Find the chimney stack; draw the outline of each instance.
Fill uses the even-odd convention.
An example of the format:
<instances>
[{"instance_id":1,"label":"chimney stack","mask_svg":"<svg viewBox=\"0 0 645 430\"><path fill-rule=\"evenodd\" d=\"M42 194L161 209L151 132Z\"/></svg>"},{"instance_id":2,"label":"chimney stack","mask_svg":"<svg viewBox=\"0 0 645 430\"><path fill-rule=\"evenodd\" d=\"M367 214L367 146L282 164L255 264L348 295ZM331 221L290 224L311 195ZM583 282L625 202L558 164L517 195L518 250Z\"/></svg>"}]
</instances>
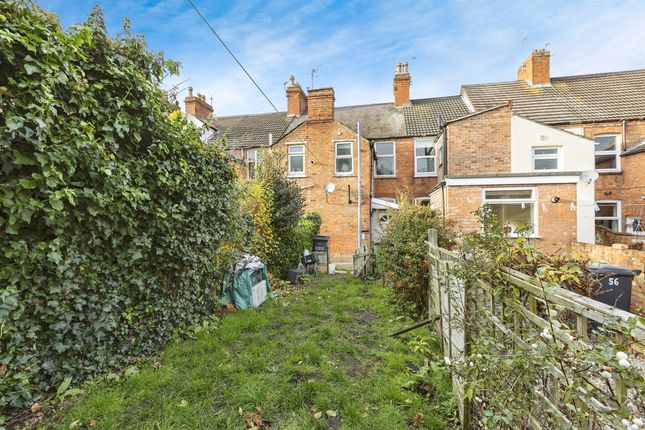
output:
<instances>
[{"instance_id":1,"label":"chimney stack","mask_svg":"<svg viewBox=\"0 0 645 430\"><path fill-rule=\"evenodd\" d=\"M398 63L396 67L393 86L394 99L395 107L399 108L411 105L410 104L410 90L411 78L408 69L408 63Z\"/></svg>"},{"instance_id":2,"label":"chimney stack","mask_svg":"<svg viewBox=\"0 0 645 430\"><path fill-rule=\"evenodd\" d=\"M539 86L550 85L550 52L545 49L541 49L537 50L533 50L529 56L522 64L518 70L518 80L526 80L530 85Z\"/></svg>"},{"instance_id":3,"label":"chimney stack","mask_svg":"<svg viewBox=\"0 0 645 430\"><path fill-rule=\"evenodd\" d=\"M295 81L295 77L292 75L290 78L288 87L286 88L287 104L287 116L301 116L307 109L307 97L304 91L301 87L300 84Z\"/></svg>"},{"instance_id":4,"label":"chimney stack","mask_svg":"<svg viewBox=\"0 0 645 430\"><path fill-rule=\"evenodd\" d=\"M334 107L335 97L333 88L322 88L318 89L313 89L308 91L308 120L313 121L330 121L334 119Z\"/></svg>"},{"instance_id":5,"label":"chimney stack","mask_svg":"<svg viewBox=\"0 0 645 430\"><path fill-rule=\"evenodd\" d=\"M213 109L211 105L207 103L204 95L199 93L195 97L193 94L193 88L189 86L188 91L188 96L184 99L185 105L185 112L198 119L202 121L209 117L213 114Z\"/></svg>"}]
</instances>

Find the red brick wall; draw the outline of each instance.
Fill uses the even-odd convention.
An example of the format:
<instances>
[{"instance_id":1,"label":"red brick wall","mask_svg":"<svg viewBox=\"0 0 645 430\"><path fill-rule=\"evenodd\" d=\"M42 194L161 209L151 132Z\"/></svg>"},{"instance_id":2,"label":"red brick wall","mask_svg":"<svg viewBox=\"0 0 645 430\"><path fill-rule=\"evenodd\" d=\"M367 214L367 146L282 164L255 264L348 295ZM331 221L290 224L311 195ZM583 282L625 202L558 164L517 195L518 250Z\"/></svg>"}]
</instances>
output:
<instances>
[{"instance_id":1,"label":"red brick wall","mask_svg":"<svg viewBox=\"0 0 645 430\"><path fill-rule=\"evenodd\" d=\"M570 250L597 263L605 263L627 267L631 269L645 271L645 251L622 249L614 247L595 244L584 244L575 242ZM631 311L635 313L642 313L645 308L645 276L642 272L641 275L635 278L632 286L631 307Z\"/></svg>"},{"instance_id":2,"label":"red brick wall","mask_svg":"<svg viewBox=\"0 0 645 430\"><path fill-rule=\"evenodd\" d=\"M395 143L396 159L396 178L374 178L374 197L392 197L396 198L401 195L405 195L410 199L417 197L426 197L429 191L437 182L437 177L419 177L415 178L414 172L415 168L414 149L414 138L401 138L397 139L392 139Z\"/></svg>"},{"instance_id":3,"label":"red brick wall","mask_svg":"<svg viewBox=\"0 0 645 430\"><path fill-rule=\"evenodd\" d=\"M357 245L357 196L357 161L356 134L345 126L335 121L307 121L293 132L287 135L273 147L274 151L287 153L287 143L306 141L305 160L305 177L292 179L301 187L305 200L306 210L319 212L322 217L321 234L330 236L329 249L331 262L350 262ZM364 138L361 147L362 179L362 227L367 244L369 240L369 196L371 167L369 143ZM334 141L354 140L354 176L335 176ZM325 183L333 183L336 187L334 193L326 194L323 189Z\"/></svg>"},{"instance_id":4,"label":"red brick wall","mask_svg":"<svg viewBox=\"0 0 645 430\"><path fill-rule=\"evenodd\" d=\"M623 172L622 213L624 224L626 216L641 216L645 221L645 152L629 155L621 158Z\"/></svg>"},{"instance_id":5,"label":"red brick wall","mask_svg":"<svg viewBox=\"0 0 645 430\"><path fill-rule=\"evenodd\" d=\"M535 186L537 190L538 220L538 233L542 247L548 249L555 249L561 246L570 244L576 240L576 212L572 210L570 204L576 200L576 184L542 184ZM496 186L449 186L447 190L446 218L454 221L457 230L465 233L479 229L481 225L471 213L482 206L481 188L496 188ZM560 201L555 204L550 201L551 197L556 195L560 197ZM531 185L516 185L512 187L530 187ZM497 186L503 188L509 186Z\"/></svg>"},{"instance_id":6,"label":"red brick wall","mask_svg":"<svg viewBox=\"0 0 645 430\"><path fill-rule=\"evenodd\" d=\"M334 117L334 105L335 97L333 88L324 88L320 89L315 89L309 90L307 99L308 109L308 121L331 121Z\"/></svg>"},{"instance_id":7,"label":"red brick wall","mask_svg":"<svg viewBox=\"0 0 645 430\"><path fill-rule=\"evenodd\" d=\"M455 175L472 175L486 173L511 173L511 106L507 105L451 123L447 126L448 146L448 176Z\"/></svg>"}]
</instances>

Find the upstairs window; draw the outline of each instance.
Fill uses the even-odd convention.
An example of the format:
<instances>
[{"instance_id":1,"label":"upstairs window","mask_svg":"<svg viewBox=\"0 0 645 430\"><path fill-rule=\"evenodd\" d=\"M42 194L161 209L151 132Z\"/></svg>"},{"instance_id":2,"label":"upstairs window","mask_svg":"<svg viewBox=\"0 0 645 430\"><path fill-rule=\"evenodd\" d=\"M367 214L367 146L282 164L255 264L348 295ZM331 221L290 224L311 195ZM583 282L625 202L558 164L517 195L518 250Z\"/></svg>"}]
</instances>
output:
<instances>
[{"instance_id":1,"label":"upstairs window","mask_svg":"<svg viewBox=\"0 0 645 430\"><path fill-rule=\"evenodd\" d=\"M595 167L598 172L605 172L620 171L620 158L619 154L620 150L621 136L617 134L605 134L594 136L595 146Z\"/></svg>"},{"instance_id":2,"label":"upstairs window","mask_svg":"<svg viewBox=\"0 0 645 430\"><path fill-rule=\"evenodd\" d=\"M353 147L352 142L335 142L335 174L340 176L351 175L353 174Z\"/></svg>"},{"instance_id":3,"label":"upstairs window","mask_svg":"<svg viewBox=\"0 0 645 430\"><path fill-rule=\"evenodd\" d=\"M621 228L620 223L621 216L620 215L620 202L616 201L597 201L595 209L595 224L598 225L603 226L615 232L620 232Z\"/></svg>"},{"instance_id":4,"label":"upstairs window","mask_svg":"<svg viewBox=\"0 0 645 430\"><path fill-rule=\"evenodd\" d=\"M376 158L375 176L380 177L394 177L396 173L395 162L395 142L376 142L374 147Z\"/></svg>"},{"instance_id":5,"label":"upstairs window","mask_svg":"<svg viewBox=\"0 0 645 430\"><path fill-rule=\"evenodd\" d=\"M258 159L257 155L257 150L253 149L249 149L246 154L247 156L246 162L247 164L247 177L248 179L252 179L255 177L256 167Z\"/></svg>"},{"instance_id":6,"label":"upstairs window","mask_svg":"<svg viewBox=\"0 0 645 430\"><path fill-rule=\"evenodd\" d=\"M484 189L482 203L490 206L491 210L497 217L500 224L507 234L515 237L521 233L531 235L537 234L536 198L536 192L534 188L495 188L493 189Z\"/></svg>"},{"instance_id":7,"label":"upstairs window","mask_svg":"<svg viewBox=\"0 0 645 430\"><path fill-rule=\"evenodd\" d=\"M436 176L436 162L435 143L433 139L415 140L415 176Z\"/></svg>"},{"instance_id":8,"label":"upstairs window","mask_svg":"<svg viewBox=\"0 0 645 430\"><path fill-rule=\"evenodd\" d=\"M305 150L304 145L288 145L288 176L297 177L301 177L305 175Z\"/></svg>"},{"instance_id":9,"label":"upstairs window","mask_svg":"<svg viewBox=\"0 0 645 430\"><path fill-rule=\"evenodd\" d=\"M533 171L556 171L560 169L560 147L533 147Z\"/></svg>"}]
</instances>

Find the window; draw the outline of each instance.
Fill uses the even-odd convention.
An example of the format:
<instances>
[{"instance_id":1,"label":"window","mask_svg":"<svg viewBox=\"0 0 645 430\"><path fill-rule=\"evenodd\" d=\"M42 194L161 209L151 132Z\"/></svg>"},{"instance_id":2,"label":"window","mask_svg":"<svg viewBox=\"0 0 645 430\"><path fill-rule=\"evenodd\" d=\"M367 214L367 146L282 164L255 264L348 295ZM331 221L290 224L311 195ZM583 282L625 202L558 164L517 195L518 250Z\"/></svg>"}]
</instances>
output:
<instances>
[{"instance_id":1,"label":"window","mask_svg":"<svg viewBox=\"0 0 645 430\"><path fill-rule=\"evenodd\" d=\"M560 166L560 147L533 147L533 171L555 171L559 170Z\"/></svg>"},{"instance_id":2,"label":"window","mask_svg":"<svg viewBox=\"0 0 645 430\"><path fill-rule=\"evenodd\" d=\"M255 176L256 169L256 165L258 160L257 155L257 150L253 149L249 149L248 151L247 149L247 161L246 159L247 167L247 178L252 180Z\"/></svg>"},{"instance_id":3,"label":"window","mask_svg":"<svg viewBox=\"0 0 645 430\"><path fill-rule=\"evenodd\" d=\"M595 208L595 221L596 225L603 226L613 231L619 232L621 228L620 223L620 202L616 201L597 201Z\"/></svg>"},{"instance_id":4,"label":"window","mask_svg":"<svg viewBox=\"0 0 645 430\"><path fill-rule=\"evenodd\" d=\"M395 142L376 142L374 147L376 158L375 176L380 177L394 177L396 173L395 160Z\"/></svg>"},{"instance_id":5,"label":"window","mask_svg":"<svg viewBox=\"0 0 645 430\"><path fill-rule=\"evenodd\" d=\"M434 140L415 140L415 176L436 176L436 167L435 144Z\"/></svg>"},{"instance_id":6,"label":"window","mask_svg":"<svg viewBox=\"0 0 645 430\"><path fill-rule=\"evenodd\" d=\"M305 176L305 150L304 145L288 145L288 172L289 176Z\"/></svg>"},{"instance_id":7,"label":"window","mask_svg":"<svg viewBox=\"0 0 645 430\"><path fill-rule=\"evenodd\" d=\"M537 235L536 194L535 188L494 188L494 189L483 189L483 204L488 204L507 233L513 236L517 235L521 232L531 235Z\"/></svg>"},{"instance_id":8,"label":"window","mask_svg":"<svg viewBox=\"0 0 645 430\"><path fill-rule=\"evenodd\" d=\"M353 147L352 142L335 142L335 175L353 175Z\"/></svg>"},{"instance_id":9,"label":"window","mask_svg":"<svg viewBox=\"0 0 645 430\"><path fill-rule=\"evenodd\" d=\"M606 134L594 136L595 146L595 169L601 172L606 171L620 171L620 159L619 155L620 149L620 135L616 134Z\"/></svg>"},{"instance_id":10,"label":"window","mask_svg":"<svg viewBox=\"0 0 645 430\"><path fill-rule=\"evenodd\" d=\"M645 233L645 229L643 225L643 218L640 216L627 216L626 219L625 231L628 233L639 234L641 235Z\"/></svg>"},{"instance_id":11,"label":"window","mask_svg":"<svg viewBox=\"0 0 645 430\"><path fill-rule=\"evenodd\" d=\"M429 206L430 204L430 197L417 197L419 198L415 198L414 201L415 205L425 206Z\"/></svg>"}]
</instances>

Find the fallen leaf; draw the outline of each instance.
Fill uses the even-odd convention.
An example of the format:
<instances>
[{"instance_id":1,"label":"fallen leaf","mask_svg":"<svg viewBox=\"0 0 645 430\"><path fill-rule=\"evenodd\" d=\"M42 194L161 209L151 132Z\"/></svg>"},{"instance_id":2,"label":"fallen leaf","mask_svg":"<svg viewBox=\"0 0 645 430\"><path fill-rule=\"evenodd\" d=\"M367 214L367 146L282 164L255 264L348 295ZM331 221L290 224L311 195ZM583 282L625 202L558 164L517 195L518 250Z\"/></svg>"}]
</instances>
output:
<instances>
[{"instance_id":1,"label":"fallen leaf","mask_svg":"<svg viewBox=\"0 0 645 430\"><path fill-rule=\"evenodd\" d=\"M153 367L153 368L157 370L161 369L162 365L160 361L158 361L158 360L154 362Z\"/></svg>"},{"instance_id":2,"label":"fallen leaf","mask_svg":"<svg viewBox=\"0 0 645 430\"><path fill-rule=\"evenodd\" d=\"M183 408L187 406L188 404L186 400L182 400L181 402L176 404L176 407L181 408Z\"/></svg>"},{"instance_id":3,"label":"fallen leaf","mask_svg":"<svg viewBox=\"0 0 645 430\"><path fill-rule=\"evenodd\" d=\"M83 423L79 420L76 420L71 423L70 424L69 428L71 429L75 429L79 428L82 424Z\"/></svg>"},{"instance_id":4,"label":"fallen leaf","mask_svg":"<svg viewBox=\"0 0 645 430\"><path fill-rule=\"evenodd\" d=\"M95 419L91 419L88 421L88 425L91 427L92 427L96 426L97 422L97 420Z\"/></svg>"},{"instance_id":5,"label":"fallen leaf","mask_svg":"<svg viewBox=\"0 0 645 430\"><path fill-rule=\"evenodd\" d=\"M332 417L336 417L337 415L337 411L331 410L327 410L325 413L328 415L326 416Z\"/></svg>"},{"instance_id":6,"label":"fallen leaf","mask_svg":"<svg viewBox=\"0 0 645 430\"><path fill-rule=\"evenodd\" d=\"M320 419L322 416L322 412L318 412L314 414L314 416L316 419Z\"/></svg>"},{"instance_id":7,"label":"fallen leaf","mask_svg":"<svg viewBox=\"0 0 645 430\"><path fill-rule=\"evenodd\" d=\"M41 406L40 403L37 402L31 405L31 410L34 414L40 411L41 410Z\"/></svg>"},{"instance_id":8,"label":"fallen leaf","mask_svg":"<svg viewBox=\"0 0 645 430\"><path fill-rule=\"evenodd\" d=\"M242 407L239 407L238 409L238 413L241 415L243 415L244 412Z\"/></svg>"}]
</instances>

